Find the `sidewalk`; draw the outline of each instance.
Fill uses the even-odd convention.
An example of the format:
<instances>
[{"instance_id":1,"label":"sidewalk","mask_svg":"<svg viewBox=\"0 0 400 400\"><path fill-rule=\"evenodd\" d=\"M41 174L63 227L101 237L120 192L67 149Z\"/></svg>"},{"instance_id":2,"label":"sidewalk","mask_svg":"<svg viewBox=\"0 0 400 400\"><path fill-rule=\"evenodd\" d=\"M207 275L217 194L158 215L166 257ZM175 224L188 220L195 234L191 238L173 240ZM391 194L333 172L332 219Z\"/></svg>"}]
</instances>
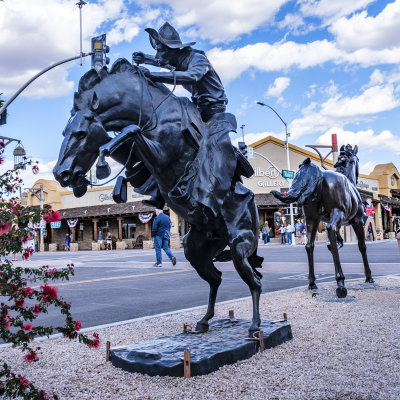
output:
<instances>
[{"instance_id":1,"label":"sidewalk","mask_svg":"<svg viewBox=\"0 0 400 400\"><path fill-rule=\"evenodd\" d=\"M290 400L329 399L398 400L400 396L400 379L399 356L400 330L399 308L400 304L400 281L398 277L376 279L378 284L374 289L364 289L359 281L347 282L348 292L348 301L323 301L323 295L312 297L308 290L300 289L277 293L263 294L260 303L262 319L280 319L285 311L291 324L294 338L289 342L248 359L222 368L214 373L189 379L164 377L151 377L122 371L105 362L105 345L107 340L114 347L181 332L183 323L193 325L204 313L205 307L171 315L163 315L122 325L99 330L102 343L100 349L92 350L73 341L58 339L40 342L41 352L39 362L26 364L17 350L9 348L0 349L0 358L48 392L55 392L61 400L86 399L94 400L171 399L203 400L208 399L269 399ZM236 318L250 319L252 301L248 298L225 304L217 304L215 318L226 318L230 309L234 309ZM321 293L326 286L334 293L335 285L320 285Z\"/></svg>"}]
</instances>

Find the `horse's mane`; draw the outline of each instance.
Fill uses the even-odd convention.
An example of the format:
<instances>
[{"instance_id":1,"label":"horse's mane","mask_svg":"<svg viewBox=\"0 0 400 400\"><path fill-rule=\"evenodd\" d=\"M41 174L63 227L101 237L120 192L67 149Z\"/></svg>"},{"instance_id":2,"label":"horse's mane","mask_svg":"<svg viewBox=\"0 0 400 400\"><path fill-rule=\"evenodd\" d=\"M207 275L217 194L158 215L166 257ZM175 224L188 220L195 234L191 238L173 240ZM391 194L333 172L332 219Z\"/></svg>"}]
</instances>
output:
<instances>
[{"instance_id":1,"label":"horse's mane","mask_svg":"<svg viewBox=\"0 0 400 400\"><path fill-rule=\"evenodd\" d=\"M106 66L99 71L91 69L83 75L80 79L78 87L78 91L74 95L74 110L80 109L84 100L84 94L88 91L92 89L98 84L105 79L117 74L122 73L128 72L134 74L139 74L140 67L133 65L127 60L123 58L118 58L113 64L109 71ZM142 75L146 80L149 85L160 87L149 79Z\"/></svg>"}]
</instances>

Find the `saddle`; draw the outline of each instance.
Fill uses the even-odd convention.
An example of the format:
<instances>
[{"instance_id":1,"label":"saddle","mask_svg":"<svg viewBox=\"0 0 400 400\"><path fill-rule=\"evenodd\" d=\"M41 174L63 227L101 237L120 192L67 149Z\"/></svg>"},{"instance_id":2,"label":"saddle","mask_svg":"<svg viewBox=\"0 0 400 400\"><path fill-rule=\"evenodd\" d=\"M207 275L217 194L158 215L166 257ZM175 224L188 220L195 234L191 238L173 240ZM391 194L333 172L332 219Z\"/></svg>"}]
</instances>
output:
<instances>
[{"instance_id":1,"label":"saddle","mask_svg":"<svg viewBox=\"0 0 400 400\"><path fill-rule=\"evenodd\" d=\"M210 132L214 135L228 131L236 131L237 127L236 119L234 115L229 113L221 113L215 114L206 124L202 119L198 109L187 97L180 97L179 102L182 110L181 131L188 144L198 152L200 147L200 143L203 137L210 136ZM144 200L143 203L150 206L158 208L163 208L165 201L161 194L155 181L150 172L142 162L138 162L135 166L127 171L126 177L117 182L113 192L113 197L116 202L124 202L124 196L120 194L122 190L126 192L126 182L129 181L134 188L135 192L152 197L148 200ZM236 169L234 173L234 179L239 180L242 175L249 179L254 173L254 170L248 161L238 149L232 145L233 150L236 158Z\"/></svg>"}]
</instances>

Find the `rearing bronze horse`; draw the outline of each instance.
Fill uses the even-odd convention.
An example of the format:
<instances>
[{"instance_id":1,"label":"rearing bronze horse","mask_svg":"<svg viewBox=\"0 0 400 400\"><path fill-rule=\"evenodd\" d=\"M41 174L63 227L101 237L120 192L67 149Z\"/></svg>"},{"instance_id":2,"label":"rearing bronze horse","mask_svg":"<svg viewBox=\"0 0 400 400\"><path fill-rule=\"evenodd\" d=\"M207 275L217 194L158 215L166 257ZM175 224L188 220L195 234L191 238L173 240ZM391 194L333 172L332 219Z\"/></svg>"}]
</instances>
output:
<instances>
[{"instance_id":1,"label":"rearing bronze horse","mask_svg":"<svg viewBox=\"0 0 400 400\"><path fill-rule=\"evenodd\" d=\"M201 215L195 201L189 196L172 196L173 189L196 157L197 145L200 138L202 120L194 105L173 95L164 85L152 83L145 78L138 67L131 65L127 60L119 59L110 70L89 71L80 79L78 91L75 95L71 117L63 133L64 137L54 175L63 187L70 186L78 197L85 194L88 183L85 176L99 156L98 171L102 178L109 174L104 158L107 154L125 167L127 178L138 193L150 194L154 188L172 210L192 225L183 242L185 256L201 277L209 283L210 289L207 313L197 324L196 330L201 332L208 331L208 321L213 317L217 293L221 280L221 272L213 265L213 260L228 244L235 268L245 283L249 286L253 301L253 317L249 332L257 331L260 325L259 300L261 289L261 275L255 268L260 266L263 259L257 255L258 237L258 214L253 193L240 183L240 172L235 174L229 191L221 201L222 205L217 215L204 208ZM108 135L109 130L121 132L113 139ZM223 160L219 160L221 168L226 167Z\"/></svg>"},{"instance_id":2,"label":"rearing bronze horse","mask_svg":"<svg viewBox=\"0 0 400 400\"><path fill-rule=\"evenodd\" d=\"M339 232L342 225L352 225L358 240L358 246L363 259L366 282L374 282L368 262L366 248L363 222L362 218L366 211L356 187L358 176L358 160L357 156L358 148L349 145L341 147L338 161L335 165L337 171L322 171L308 158L301 164L289 191L286 195L276 191L270 191L274 196L286 203L296 202L303 207L307 229L307 242L306 246L309 268L309 289L316 289L314 269L314 245L317 229L320 221L326 222L327 226L328 237L330 242L329 248L332 254L335 268L335 275L338 287L336 291L338 298L347 297L347 290L344 283L345 279L340 262L338 249L344 245Z\"/></svg>"}]
</instances>

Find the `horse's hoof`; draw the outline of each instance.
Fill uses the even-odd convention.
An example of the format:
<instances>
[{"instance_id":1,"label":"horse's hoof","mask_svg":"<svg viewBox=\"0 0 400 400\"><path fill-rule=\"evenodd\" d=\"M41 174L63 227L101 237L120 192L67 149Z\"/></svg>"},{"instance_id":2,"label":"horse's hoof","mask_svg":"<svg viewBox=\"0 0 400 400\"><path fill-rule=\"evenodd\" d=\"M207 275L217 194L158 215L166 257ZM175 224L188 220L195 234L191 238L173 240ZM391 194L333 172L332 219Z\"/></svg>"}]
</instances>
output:
<instances>
[{"instance_id":1,"label":"horse's hoof","mask_svg":"<svg viewBox=\"0 0 400 400\"><path fill-rule=\"evenodd\" d=\"M370 278L366 278L366 281L364 282L369 283L374 283L375 282L373 278L371 276Z\"/></svg>"},{"instance_id":2,"label":"horse's hoof","mask_svg":"<svg viewBox=\"0 0 400 400\"><path fill-rule=\"evenodd\" d=\"M209 324L207 323L198 322L195 329L196 333L204 333L208 331L209 329Z\"/></svg>"},{"instance_id":3,"label":"horse's hoof","mask_svg":"<svg viewBox=\"0 0 400 400\"><path fill-rule=\"evenodd\" d=\"M338 287L336 290L336 294L338 298L345 298L347 295L347 289L344 287Z\"/></svg>"},{"instance_id":4,"label":"horse's hoof","mask_svg":"<svg viewBox=\"0 0 400 400\"><path fill-rule=\"evenodd\" d=\"M309 290L315 290L319 288L317 286L314 282L313 284L309 284L308 287Z\"/></svg>"}]
</instances>

